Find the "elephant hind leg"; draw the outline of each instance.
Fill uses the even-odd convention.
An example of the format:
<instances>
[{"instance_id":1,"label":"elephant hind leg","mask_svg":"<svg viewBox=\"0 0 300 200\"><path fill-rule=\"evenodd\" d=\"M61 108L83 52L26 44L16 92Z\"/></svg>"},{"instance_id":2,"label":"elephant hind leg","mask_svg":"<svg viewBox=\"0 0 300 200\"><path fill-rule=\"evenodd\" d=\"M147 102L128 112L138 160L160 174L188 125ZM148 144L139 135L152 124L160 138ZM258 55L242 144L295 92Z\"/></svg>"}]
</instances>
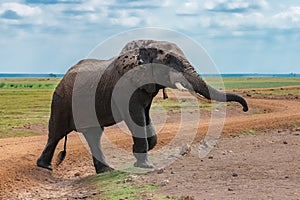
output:
<instances>
[{"instance_id":1,"label":"elephant hind leg","mask_svg":"<svg viewBox=\"0 0 300 200\"><path fill-rule=\"evenodd\" d=\"M71 121L70 113L68 110L64 110L58 109L65 104L63 104L63 99L54 93L52 103L51 110L51 114L48 127L49 131L47 143L41 155L38 159L37 162L37 166L48 169L48 170L52 170L52 163L51 165L52 160L56 147L60 140L70 132L72 131L72 128L70 128L70 123L65 123Z\"/></svg>"},{"instance_id":2,"label":"elephant hind leg","mask_svg":"<svg viewBox=\"0 0 300 200\"><path fill-rule=\"evenodd\" d=\"M50 128L49 129L49 133L47 143L41 155L38 159L37 162L37 166L48 169L48 170L52 170L52 163L51 165L52 160L56 147L60 140L64 137L70 132L72 131L68 130L60 129L55 129L55 131Z\"/></svg>"},{"instance_id":3,"label":"elephant hind leg","mask_svg":"<svg viewBox=\"0 0 300 200\"><path fill-rule=\"evenodd\" d=\"M55 149L60 139L56 140L53 140L49 138L45 147L43 151L41 156L38 158L37 162L37 166L40 167L50 170L52 170L52 165L51 163Z\"/></svg>"}]
</instances>

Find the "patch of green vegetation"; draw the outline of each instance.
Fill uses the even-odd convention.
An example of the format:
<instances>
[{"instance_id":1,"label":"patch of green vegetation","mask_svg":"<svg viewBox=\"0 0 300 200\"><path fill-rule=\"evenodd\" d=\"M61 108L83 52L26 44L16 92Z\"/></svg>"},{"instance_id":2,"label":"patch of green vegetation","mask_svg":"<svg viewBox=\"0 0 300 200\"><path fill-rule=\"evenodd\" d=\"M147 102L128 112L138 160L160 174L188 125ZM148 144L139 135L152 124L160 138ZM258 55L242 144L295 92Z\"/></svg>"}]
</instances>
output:
<instances>
[{"instance_id":1,"label":"patch of green vegetation","mask_svg":"<svg viewBox=\"0 0 300 200\"><path fill-rule=\"evenodd\" d=\"M61 79L59 78L0 78L0 88L7 89L13 89L11 88L18 89L30 88L35 89L52 89L56 87L58 83Z\"/></svg>"},{"instance_id":2,"label":"patch of green vegetation","mask_svg":"<svg viewBox=\"0 0 300 200\"><path fill-rule=\"evenodd\" d=\"M7 134L5 133L2 134L1 132L0 138L15 137L26 137L35 136L38 134L35 132L30 131L28 132L8 132Z\"/></svg>"},{"instance_id":3,"label":"patch of green vegetation","mask_svg":"<svg viewBox=\"0 0 300 200\"><path fill-rule=\"evenodd\" d=\"M252 109L248 111L250 115L252 115L265 114L269 112L269 111L266 110L253 108L254 109Z\"/></svg>"},{"instance_id":4,"label":"patch of green vegetation","mask_svg":"<svg viewBox=\"0 0 300 200\"><path fill-rule=\"evenodd\" d=\"M249 129L251 130L247 130L246 132L243 133L246 135L257 135L258 134L257 130Z\"/></svg>"},{"instance_id":5,"label":"patch of green vegetation","mask_svg":"<svg viewBox=\"0 0 300 200\"><path fill-rule=\"evenodd\" d=\"M9 84L1 83L0 86L0 88L34 88L32 89L39 88L43 89L48 88L52 88L52 89L56 87L58 85L56 84Z\"/></svg>"},{"instance_id":6,"label":"patch of green vegetation","mask_svg":"<svg viewBox=\"0 0 300 200\"><path fill-rule=\"evenodd\" d=\"M99 188L101 192L100 197L99 196L94 199L108 199L112 200L127 199L140 199L141 196L146 194L148 193L152 193L159 188L158 186L154 185L145 184L141 184L137 185L130 182L126 182L126 177L127 177L131 174L127 173L118 171L112 171L114 172L109 172L93 176L90 176L86 178L86 179L94 184L96 184ZM165 199L167 198L160 196L159 198L157 195L156 199Z\"/></svg>"},{"instance_id":7,"label":"patch of green vegetation","mask_svg":"<svg viewBox=\"0 0 300 200\"><path fill-rule=\"evenodd\" d=\"M171 99L167 99L165 100L154 100L152 105L151 107L152 111L160 111L162 106L166 111L171 111L178 112L182 109L186 111L187 110L191 110L191 111L199 109L204 110L209 110L214 109L220 106L220 104L216 104L206 103L204 102L198 103L197 100L189 99L177 100Z\"/></svg>"},{"instance_id":8,"label":"patch of green vegetation","mask_svg":"<svg viewBox=\"0 0 300 200\"><path fill-rule=\"evenodd\" d=\"M8 83L16 84L14 83L23 84L52 84L56 84L62 79L60 78L0 78L0 82L6 83L10 84Z\"/></svg>"},{"instance_id":9,"label":"patch of green vegetation","mask_svg":"<svg viewBox=\"0 0 300 200\"><path fill-rule=\"evenodd\" d=\"M38 134L31 130L27 130L23 127L27 125L38 124L42 124L46 126L48 122L50 109L51 97L54 89L0 89L0 114L1 118L0 123L0 138L11 137L28 136Z\"/></svg>"},{"instance_id":10,"label":"patch of green vegetation","mask_svg":"<svg viewBox=\"0 0 300 200\"><path fill-rule=\"evenodd\" d=\"M235 89L256 88L270 88L288 86L300 86L300 78L288 78L268 77L241 77L243 78L238 77L232 78L227 77L223 78L224 85L226 89ZM215 87L220 88L218 86L222 85L219 79L213 78L208 78L204 79L206 80Z\"/></svg>"},{"instance_id":11,"label":"patch of green vegetation","mask_svg":"<svg viewBox=\"0 0 300 200\"><path fill-rule=\"evenodd\" d=\"M300 89L270 89L270 90L254 91L250 91L251 94L259 95L276 96L282 96L293 95L300 96Z\"/></svg>"},{"instance_id":12,"label":"patch of green vegetation","mask_svg":"<svg viewBox=\"0 0 300 200\"><path fill-rule=\"evenodd\" d=\"M253 135L257 135L257 131L255 130L249 130L248 134Z\"/></svg>"},{"instance_id":13,"label":"patch of green vegetation","mask_svg":"<svg viewBox=\"0 0 300 200\"><path fill-rule=\"evenodd\" d=\"M297 121L293 122L292 126L294 127L292 128L299 128L300 126L300 121Z\"/></svg>"}]
</instances>

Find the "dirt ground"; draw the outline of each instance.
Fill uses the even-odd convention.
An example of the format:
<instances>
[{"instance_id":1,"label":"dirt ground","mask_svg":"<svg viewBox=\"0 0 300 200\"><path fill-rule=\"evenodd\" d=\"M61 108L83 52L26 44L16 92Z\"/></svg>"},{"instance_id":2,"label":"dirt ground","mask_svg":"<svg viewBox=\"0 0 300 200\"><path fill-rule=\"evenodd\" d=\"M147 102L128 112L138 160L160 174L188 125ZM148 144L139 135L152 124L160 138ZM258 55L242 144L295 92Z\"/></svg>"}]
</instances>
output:
<instances>
[{"instance_id":1,"label":"dirt ground","mask_svg":"<svg viewBox=\"0 0 300 200\"><path fill-rule=\"evenodd\" d=\"M251 110L247 113L243 113L240 106L236 104L229 104L227 108L227 115L221 137L211 152L205 158L199 158L199 146L208 128L210 119L207 113L203 115L191 148L191 152L183 156L179 156L177 160L163 169L136 177L131 184L148 183L162 185L158 192L169 197L184 197L184 199L300 199L300 127L293 122L300 120L300 102L297 98L293 100L281 99L261 99L247 98ZM47 132L43 130L41 135L32 137L0 139L0 199L83 199L97 197L101 197L101 191L88 183L81 180L86 176L95 174L91 157L77 133L71 133L68 142L68 150L66 160L51 172L36 167L35 163L45 144L47 137ZM169 112L167 122L158 134L159 142L154 151L158 150L167 144L173 139L178 127L177 121L180 117L179 113ZM105 134L110 141L123 149L131 151L132 142L130 137L115 126L106 129ZM104 142L105 154L112 159L117 160L121 158L114 154L113 149ZM196 122L187 120L185 125L187 129ZM192 131L187 131L181 137L186 139ZM62 149L62 144L59 144L57 152ZM145 199L151 199L151 195Z\"/></svg>"}]
</instances>

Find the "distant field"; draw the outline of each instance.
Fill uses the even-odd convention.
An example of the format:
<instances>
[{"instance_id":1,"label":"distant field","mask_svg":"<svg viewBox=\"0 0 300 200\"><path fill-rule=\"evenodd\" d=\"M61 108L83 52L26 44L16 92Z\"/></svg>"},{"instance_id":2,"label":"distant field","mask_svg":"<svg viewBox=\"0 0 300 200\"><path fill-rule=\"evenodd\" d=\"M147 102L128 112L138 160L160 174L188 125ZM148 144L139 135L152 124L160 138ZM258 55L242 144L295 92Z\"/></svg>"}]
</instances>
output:
<instances>
[{"instance_id":1,"label":"distant field","mask_svg":"<svg viewBox=\"0 0 300 200\"><path fill-rule=\"evenodd\" d=\"M61 79L59 78L0 78L0 88L21 88L46 89L54 89L58 83Z\"/></svg>"},{"instance_id":2,"label":"distant field","mask_svg":"<svg viewBox=\"0 0 300 200\"><path fill-rule=\"evenodd\" d=\"M23 136L27 136L39 134L39 132L29 127L38 125L46 128L49 117L51 98L54 89L60 80L59 78L0 78L0 118L1 116L0 125L0 138ZM300 86L300 78L224 78L224 82L226 89L266 88L288 86ZM154 102L153 108L154 110L159 108L158 104L162 106L167 110L177 110L181 105L177 102L170 100L166 101L160 101ZM300 89L286 90L275 89L277 90L268 90L261 92L262 94L283 95L287 95L291 93L296 95L300 95ZM208 81L217 87L219 85L211 79ZM189 107L189 102L184 102L183 106ZM202 109L210 106L202 104Z\"/></svg>"},{"instance_id":3,"label":"distant field","mask_svg":"<svg viewBox=\"0 0 300 200\"><path fill-rule=\"evenodd\" d=\"M241 78L231 78L227 77L223 79L224 85L226 89L251 88L268 88L286 86L293 86L300 85L300 78L282 78L278 77L272 78L273 77L264 78L259 77L249 78L245 77ZM48 89L54 89L58 83L62 79L58 78L0 78L0 88L25 88ZM220 82L215 80L215 78L209 78L211 77L205 79L211 84L218 88L221 84Z\"/></svg>"},{"instance_id":4,"label":"distant field","mask_svg":"<svg viewBox=\"0 0 300 200\"><path fill-rule=\"evenodd\" d=\"M270 77L266 78L262 77L256 77L252 78L250 77L248 78L245 77L241 78L223 78L225 88L228 89L234 89L255 88L270 88L288 86L300 86L300 78L283 78L273 77L275 78ZM213 85L217 86L221 84L213 79L215 78L207 78L207 81Z\"/></svg>"},{"instance_id":5,"label":"distant field","mask_svg":"<svg viewBox=\"0 0 300 200\"><path fill-rule=\"evenodd\" d=\"M42 126L46 126L49 116L49 112L51 97L53 90L51 89L22 89L0 89L0 114L1 118L0 123L0 138L22 136L29 136L38 134L27 127L38 124Z\"/></svg>"}]
</instances>

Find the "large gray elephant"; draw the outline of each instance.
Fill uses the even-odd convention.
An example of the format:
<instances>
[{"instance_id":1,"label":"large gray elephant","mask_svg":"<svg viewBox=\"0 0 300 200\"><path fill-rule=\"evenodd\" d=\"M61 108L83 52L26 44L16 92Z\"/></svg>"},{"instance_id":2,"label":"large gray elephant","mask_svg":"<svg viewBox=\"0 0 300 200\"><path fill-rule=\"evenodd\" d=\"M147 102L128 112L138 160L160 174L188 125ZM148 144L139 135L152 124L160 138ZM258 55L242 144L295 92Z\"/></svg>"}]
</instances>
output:
<instances>
[{"instance_id":1,"label":"large gray elephant","mask_svg":"<svg viewBox=\"0 0 300 200\"><path fill-rule=\"evenodd\" d=\"M100 140L104 127L110 126L119 122L124 121L128 127L132 134L133 142L133 153L136 159L134 166L144 168L153 168L153 164L149 161L147 152L154 148L157 142L157 137L149 115L149 111L153 99L161 89L168 87L183 90L188 90L194 94L201 96L207 99L223 102L234 101L240 103L243 107L243 111L247 112L248 108L246 100L238 95L230 93L221 92L208 85L198 74L186 58L184 54L175 44L163 41L143 40L137 40L129 43L124 47L119 56L113 58L109 60L86 59L79 62L68 71L58 85L53 95L51 109L51 114L49 122L49 133L47 143L41 155L37 161L37 166L52 170L52 159L56 146L61 139L65 136L65 145L64 150L60 156L60 162L64 159L66 152L66 144L67 134L74 130L82 133L87 141L92 153L94 165L97 173L113 170L108 165L102 152Z\"/></svg>"}]
</instances>

